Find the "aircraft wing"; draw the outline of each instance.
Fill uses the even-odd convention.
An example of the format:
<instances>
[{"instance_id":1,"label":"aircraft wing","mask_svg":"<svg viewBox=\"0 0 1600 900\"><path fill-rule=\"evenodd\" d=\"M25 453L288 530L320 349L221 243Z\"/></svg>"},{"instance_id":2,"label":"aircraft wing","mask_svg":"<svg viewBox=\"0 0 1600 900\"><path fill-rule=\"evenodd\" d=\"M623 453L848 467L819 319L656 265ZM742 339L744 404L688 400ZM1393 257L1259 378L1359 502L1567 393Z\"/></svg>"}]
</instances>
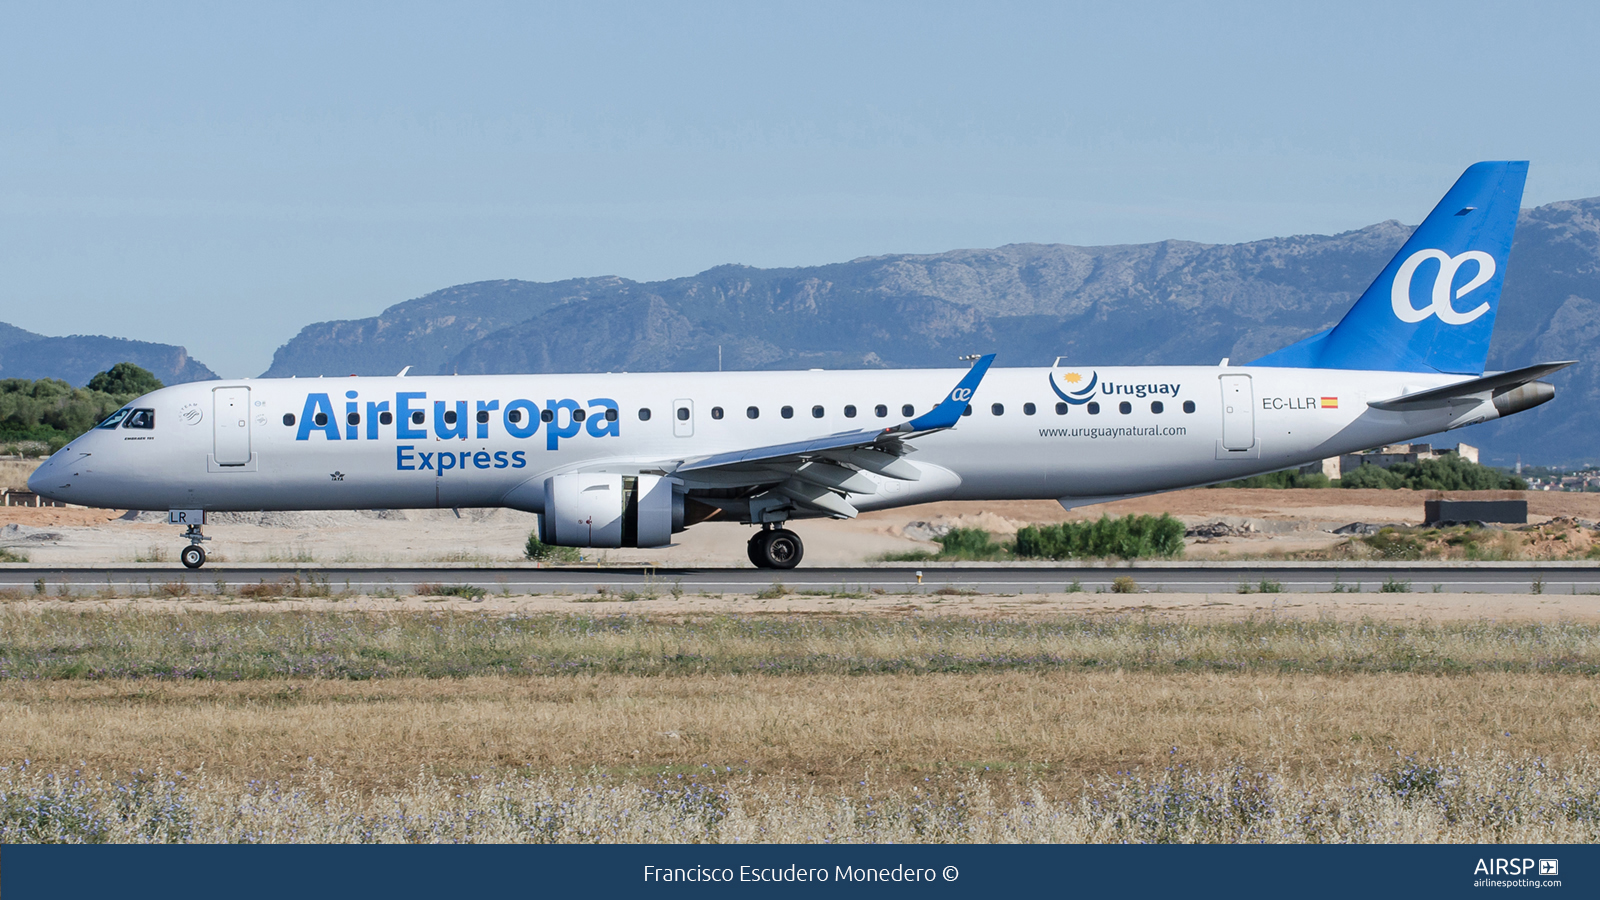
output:
<instances>
[{"instance_id":1,"label":"aircraft wing","mask_svg":"<svg viewBox=\"0 0 1600 900\"><path fill-rule=\"evenodd\" d=\"M877 484L860 474L861 470L897 480L914 481L920 479L920 471L900 458L914 450L907 441L951 428L958 422L996 355L991 354L980 357L955 387L931 411L891 427L843 432L790 442L719 453L684 460L666 470L690 486L721 490L760 489L798 506L835 516L852 517L857 513L849 501L850 494L874 494ZM716 506L715 498L706 501Z\"/></svg>"}]
</instances>

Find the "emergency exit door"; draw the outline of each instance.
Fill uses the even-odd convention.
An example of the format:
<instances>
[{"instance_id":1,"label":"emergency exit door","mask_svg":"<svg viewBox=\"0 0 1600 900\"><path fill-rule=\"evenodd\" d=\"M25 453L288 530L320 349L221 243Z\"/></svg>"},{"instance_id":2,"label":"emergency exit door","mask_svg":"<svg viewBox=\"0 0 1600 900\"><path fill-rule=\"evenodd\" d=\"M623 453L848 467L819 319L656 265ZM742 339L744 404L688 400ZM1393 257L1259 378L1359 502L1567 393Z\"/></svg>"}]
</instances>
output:
<instances>
[{"instance_id":1,"label":"emergency exit door","mask_svg":"<svg viewBox=\"0 0 1600 900\"><path fill-rule=\"evenodd\" d=\"M216 464L223 466L242 466L250 463L251 451L250 424L250 387L226 387L214 389L214 453Z\"/></svg>"},{"instance_id":2,"label":"emergency exit door","mask_svg":"<svg viewBox=\"0 0 1600 900\"><path fill-rule=\"evenodd\" d=\"M1255 443L1253 393L1251 377L1247 375L1220 375L1223 413L1222 445L1225 450L1240 451L1251 449Z\"/></svg>"},{"instance_id":3,"label":"emergency exit door","mask_svg":"<svg viewBox=\"0 0 1600 900\"><path fill-rule=\"evenodd\" d=\"M676 437L692 437L694 433L693 401L689 399L679 399L673 402L674 412L673 429Z\"/></svg>"}]
</instances>

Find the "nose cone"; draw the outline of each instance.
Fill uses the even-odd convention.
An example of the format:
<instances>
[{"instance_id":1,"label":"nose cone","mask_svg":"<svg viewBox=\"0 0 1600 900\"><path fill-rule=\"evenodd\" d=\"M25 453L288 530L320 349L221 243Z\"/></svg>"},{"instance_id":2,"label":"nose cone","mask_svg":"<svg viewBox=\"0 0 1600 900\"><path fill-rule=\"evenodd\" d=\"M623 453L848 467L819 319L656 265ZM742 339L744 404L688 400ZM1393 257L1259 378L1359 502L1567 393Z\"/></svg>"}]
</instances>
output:
<instances>
[{"instance_id":1,"label":"nose cone","mask_svg":"<svg viewBox=\"0 0 1600 900\"><path fill-rule=\"evenodd\" d=\"M56 483L60 471L54 455L44 461L30 476L27 481L27 486L30 491L43 497L54 500L64 499L55 493L62 485Z\"/></svg>"}]
</instances>

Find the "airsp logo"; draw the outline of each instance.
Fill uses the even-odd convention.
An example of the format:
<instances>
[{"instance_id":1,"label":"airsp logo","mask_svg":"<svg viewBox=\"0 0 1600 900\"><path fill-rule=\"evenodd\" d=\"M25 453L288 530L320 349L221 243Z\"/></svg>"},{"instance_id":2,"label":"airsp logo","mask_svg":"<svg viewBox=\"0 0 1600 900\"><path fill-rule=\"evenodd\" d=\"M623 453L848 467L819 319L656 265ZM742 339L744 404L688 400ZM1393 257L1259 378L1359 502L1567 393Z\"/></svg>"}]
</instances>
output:
<instances>
[{"instance_id":1,"label":"airsp logo","mask_svg":"<svg viewBox=\"0 0 1600 900\"><path fill-rule=\"evenodd\" d=\"M1396 273L1392 287L1392 304L1395 315L1405 323L1417 323L1435 314L1444 324L1459 325L1470 323L1490 310L1490 303L1484 302L1467 312L1458 312L1452 304L1451 287L1455 276L1461 265L1469 261L1476 264L1477 272L1471 281L1455 291L1454 298L1458 299L1487 283L1495 275L1496 265L1493 257L1486 252L1474 250L1452 257L1439 249L1424 249L1409 256ZM1428 259L1438 260L1439 266L1431 293L1431 302L1419 310L1412 305L1410 293L1412 280L1417 268Z\"/></svg>"}]
</instances>

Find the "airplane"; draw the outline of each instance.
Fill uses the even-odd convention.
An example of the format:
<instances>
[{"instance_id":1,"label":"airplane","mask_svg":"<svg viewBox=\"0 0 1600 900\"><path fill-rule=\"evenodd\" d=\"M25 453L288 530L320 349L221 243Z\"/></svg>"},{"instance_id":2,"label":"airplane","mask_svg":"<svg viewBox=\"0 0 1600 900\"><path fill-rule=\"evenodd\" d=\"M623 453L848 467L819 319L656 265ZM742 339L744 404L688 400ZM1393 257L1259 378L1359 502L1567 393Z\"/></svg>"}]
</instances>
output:
<instances>
[{"instance_id":1,"label":"airplane","mask_svg":"<svg viewBox=\"0 0 1600 900\"><path fill-rule=\"evenodd\" d=\"M1555 388L1539 379L1571 364L1570 360L1486 374L1486 359L1528 164L1506 160L1471 165L1342 319L1333 327L1247 364L1123 367L1064 365L992 369L992 352L963 369L463 376L230 379L165 387L136 399L50 457L30 478L28 488L49 499L96 507L168 511L168 523L186 526L183 565L204 565L204 516L217 511L502 507L536 513L544 544L585 548L662 547L693 524L715 519L753 525L747 556L759 568L787 569L800 563L804 546L787 522L945 500L1055 499L1071 507L1237 479L1511 415L1552 400Z\"/></svg>"}]
</instances>

